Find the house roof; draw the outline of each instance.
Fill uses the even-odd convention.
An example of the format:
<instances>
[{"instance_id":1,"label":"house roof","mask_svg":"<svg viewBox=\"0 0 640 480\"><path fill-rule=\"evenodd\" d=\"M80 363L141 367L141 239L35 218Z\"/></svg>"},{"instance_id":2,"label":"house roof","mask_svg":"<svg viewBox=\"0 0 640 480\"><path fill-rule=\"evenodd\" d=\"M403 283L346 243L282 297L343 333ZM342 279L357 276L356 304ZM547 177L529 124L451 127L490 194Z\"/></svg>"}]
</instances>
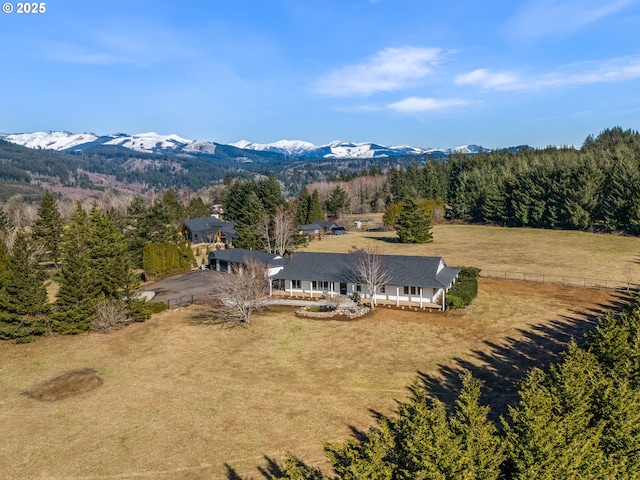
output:
<instances>
[{"instance_id":1,"label":"house roof","mask_svg":"<svg viewBox=\"0 0 640 480\"><path fill-rule=\"evenodd\" d=\"M219 230L223 231L226 234L235 237L235 231L234 224L231 222L223 221L218 218L211 216L184 220L182 223L185 227L193 233L196 232L213 233Z\"/></svg>"},{"instance_id":2,"label":"house roof","mask_svg":"<svg viewBox=\"0 0 640 480\"><path fill-rule=\"evenodd\" d=\"M291 279L342 282L354 283L355 273L355 264L361 252L354 252L350 254L332 253L298 252L289 260L284 269L275 275L273 279ZM390 279L384 283L388 285L445 288L449 287L458 274L460 270L455 268L447 267L441 257L412 256L396 255L381 255L381 260L390 273Z\"/></svg>"},{"instance_id":3,"label":"house roof","mask_svg":"<svg viewBox=\"0 0 640 480\"><path fill-rule=\"evenodd\" d=\"M328 229L333 228L338 226L334 222L326 221L322 221L318 220L310 224L306 224L302 225L299 227L301 230L310 231L316 230L322 228Z\"/></svg>"},{"instance_id":4,"label":"house roof","mask_svg":"<svg viewBox=\"0 0 640 480\"><path fill-rule=\"evenodd\" d=\"M215 259L240 264L245 264L249 261L256 261L266 266L270 267L285 266L289 260L276 254L262 251L249 250L238 248L230 248L232 249L219 250L213 251L209 253L209 260Z\"/></svg>"}]
</instances>

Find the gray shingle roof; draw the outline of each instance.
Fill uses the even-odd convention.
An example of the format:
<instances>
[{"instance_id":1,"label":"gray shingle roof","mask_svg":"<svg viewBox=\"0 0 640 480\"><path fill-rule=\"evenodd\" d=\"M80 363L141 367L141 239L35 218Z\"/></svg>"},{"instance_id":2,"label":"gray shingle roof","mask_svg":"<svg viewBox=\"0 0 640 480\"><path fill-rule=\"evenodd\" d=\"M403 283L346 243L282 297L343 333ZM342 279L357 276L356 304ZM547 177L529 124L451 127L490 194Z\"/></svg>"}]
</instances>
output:
<instances>
[{"instance_id":1,"label":"gray shingle roof","mask_svg":"<svg viewBox=\"0 0 640 480\"><path fill-rule=\"evenodd\" d=\"M234 225L232 222L223 221L218 218L211 216L207 217L202 217L185 220L181 223L194 234L199 233L203 234L214 233L219 230L223 231L224 233L233 237L234 238L236 237Z\"/></svg>"},{"instance_id":2,"label":"gray shingle roof","mask_svg":"<svg viewBox=\"0 0 640 480\"><path fill-rule=\"evenodd\" d=\"M275 275L273 279L286 279L326 281L354 283L354 264L360 252L356 252L349 254L305 252L298 252L289 260L284 269ZM381 255L381 260L389 271L391 279L385 283L389 285L439 288L449 287L459 272L459 269L445 266L438 271L441 261L444 266L444 260L440 257L411 256L399 255Z\"/></svg>"},{"instance_id":3,"label":"gray shingle roof","mask_svg":"<svg viewBox=\"0 0 640 480\"><path fill-rule=\"evenodd\" d=\"M257 261L268 267L284 266L290 259L281 257L276 254L262 251L249 250L237 248L230 248L232 249L219 250L213 251L209 253L209 260L217 259L238 264L245 264L249 261Z\"/></svg>"}]
</instances>

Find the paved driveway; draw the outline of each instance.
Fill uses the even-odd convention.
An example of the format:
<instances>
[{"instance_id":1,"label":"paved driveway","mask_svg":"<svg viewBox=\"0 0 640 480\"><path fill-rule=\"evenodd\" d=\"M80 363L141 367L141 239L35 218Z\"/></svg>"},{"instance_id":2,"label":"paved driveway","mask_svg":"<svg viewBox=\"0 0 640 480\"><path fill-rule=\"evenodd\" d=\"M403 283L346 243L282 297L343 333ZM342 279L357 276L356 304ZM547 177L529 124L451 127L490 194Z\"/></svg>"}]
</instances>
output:
<instances>
[{"instance_id":1,"label":"paved driveway","mask_svg":"<svg viewBox=\"0 0 640 480\"><path fill-rule=\"evenodd\" d=\"M192 270L190 271L169 276L147 285L143 287L143 291L153 291L155 294L154 300L165 302L169 300L178 300L182 297L190 299L191 297L198 298L205 297L212 289L213 278L217 273L209 270Z\"/></svg>"}]
</instances>

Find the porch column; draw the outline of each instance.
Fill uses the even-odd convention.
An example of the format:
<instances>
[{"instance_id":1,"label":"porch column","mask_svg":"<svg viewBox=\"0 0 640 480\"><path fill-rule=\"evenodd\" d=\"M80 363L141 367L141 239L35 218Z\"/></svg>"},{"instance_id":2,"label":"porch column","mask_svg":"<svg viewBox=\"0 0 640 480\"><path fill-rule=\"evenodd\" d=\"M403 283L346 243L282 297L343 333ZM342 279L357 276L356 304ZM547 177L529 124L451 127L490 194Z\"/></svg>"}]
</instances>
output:
<instances>
[{"instance_id":1,"label":"porch column","mask_svg":"<svg viewBox=\"0 0 640 480\"><path fill-rule=\"evenodd\" d=\"M442 293L442 311L445 311L445 297L446 289L443 288Z\"/></svg>"},{"instance_id":2,"label":"porch column","mask_svg":"<svg viewBox=\"0 0 640 480\"><path fill-rule=\"evenodd\" d=\"M422 310L423 307L423 289L424 288L420 287L420 300L419 305Z\"/></svg>"},{"instance_id":3,"label":"porch column","mask_svg":"<svg viewBox=\"0 0 640 480\"><path fill-rule=\"evenodd\" d=\"M310 298L313 298L313 283L314 282L310 281Z\"/></svg>"},{"instance_id":4,"label":"porch column","mask_svg":"<svg viewBox=\"0 0 640 480\"><path fill-rule=\"evenodd\" d=\"M216 271L220 272L220 260L218 259L216 259Z\"/></svg>"},{"instance_id":5,"label":"porch column","mask_svg":"<svg viewBox=\"0 0 640 480\"><path fill-rule=\"evenodd\" d=\"M330 282L330 288L331 286L330 293L330 297L333 298L335 293L335 282Z\"/></svg>"},{"instance_id":6,"label":"porch column","mask_svg":"<svg viewBox=\"0 0 640 480\"><path fill-rule=\"evenodd\" d=\"M290 297L293 297L293 280L288 281L290 282Z\"/></svg>"},{"instance_id":7,"label":"porch column","mask_svg":"<svg viewBox=\"0 0 640 480\"><path fill-rule=\"evenodd\" d=\"M273 280L269 279L269 297L273 296L272 295L272 290L273 284L272 286L272 281Z\"/></svg>"},{"instance_id":8,"label":"porch column","mask_svg":"<svg viewBox=\"0 0 640 480\"><path fill-rule=\"evenodd\" d=\"M396 289L396 306L399 306L399 301L400 303L399 296L399 286L397 286Z\"/></svg>"},{"instance_id":9,"label":"porch column","mask_svg":"<svg viewBox=\"0 0 640 480\"><path fill-rule=\"evenodd\" d=\"M227 273L231 273L231 262L228 262L227 265Z\"/></svg>"}]
</instances>

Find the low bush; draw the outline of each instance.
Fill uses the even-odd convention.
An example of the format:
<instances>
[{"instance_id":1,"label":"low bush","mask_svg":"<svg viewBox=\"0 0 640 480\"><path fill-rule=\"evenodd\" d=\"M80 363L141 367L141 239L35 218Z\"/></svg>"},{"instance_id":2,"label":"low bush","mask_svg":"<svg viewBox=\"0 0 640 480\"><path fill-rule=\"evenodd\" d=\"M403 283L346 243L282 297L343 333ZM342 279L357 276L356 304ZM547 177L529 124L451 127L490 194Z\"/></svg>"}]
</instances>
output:
<instances>
[{"instance_id":1,"label":"low bush","mask_svg":"<svg viewBox=\"0 0 640 480\"><path fill-rule=\"evenodd\" d=\"M445 302L448 309L459 309L464 308L472 302L477 295L478 289L477 280L480 273L480 269L475 267L460 267L461 270L459 274L456 282L450 289L446 296Z\"/></svg>"}]
</instances>

